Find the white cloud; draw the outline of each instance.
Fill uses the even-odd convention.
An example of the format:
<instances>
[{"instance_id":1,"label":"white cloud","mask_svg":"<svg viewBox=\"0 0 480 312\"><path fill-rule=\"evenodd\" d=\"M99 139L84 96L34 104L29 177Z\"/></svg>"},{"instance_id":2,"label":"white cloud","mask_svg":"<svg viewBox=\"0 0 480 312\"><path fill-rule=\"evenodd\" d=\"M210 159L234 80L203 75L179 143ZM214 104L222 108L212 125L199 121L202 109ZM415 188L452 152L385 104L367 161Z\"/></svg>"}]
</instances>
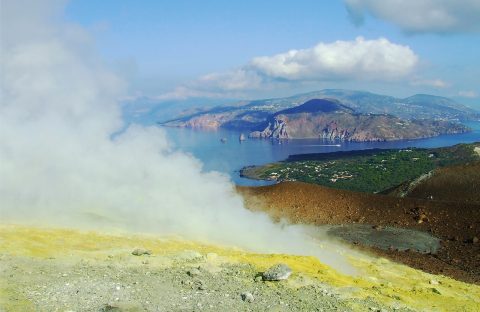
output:
<instances>
[{"instance_id":1,"label":"white cloud","mask_svg":"<svg viewBox=\"0 0 480 312\"><path fill-rule=\"evenodd\" d=\"M464 91L459 91L458 94L459 96L467 98L476 98L478 97L478 93L472 90L462 90Z\"/></svg>"},{"instance_id":2,"label":"white cloud","mask_svg":"<svg viewBox=\"0 0 480 312\"><path fill-rule=\"evenodd\" d=\"M198 90L194 89L184 86L180 86L169 92L153 97L152 99L163 101L164 100L182 100L190 98L214 98L221 97L220 93Z\"/></svg>"},{"instance_id":3,"label":"white cloud","mask_svg":"<svg viewBox=\"0 0 480 312\"><path fill-rule=\"evenodd\" d=\"M411 82L411 85L416 86L424 86L431 87L439 89L442 89L450 87L450 83L443 81L445 80L437 79L416 79Z\"/></svg>"},{"instance_id":4,"label":"white cloud","mask_svg":"<svg viewBox=\"0 0 480 312\"><path fill-rule=\"evenodd\" d=\"M417 55L407 46L395 44L384 38L373 40L365 40L361 36L352 41L338 41L331 43L320 43L310 49L294 50L272 56L254 58L249 65L256 71L269 77L291 80L320 80L343 79L377 80L401 78L412 72L418 61Z\"/></svg>"},{"instance_id":5,"label":"white cloud","mask_svg":"<svg viewBox=\"0 0 480 312\"><path fill-rule=\"evenodd\" d=\"M362 24L366 15L370 14L374 17L388 21L398 26L403 30L407 32L419 33L424 32L442 33L461 32L476 32L480 31L480 0L345 0L346 6L353 21L357 24Z\"/></svg>"},{"instance_id":6,"label":"white cloud","mask_svg":"<svg viewBox=\"0 0 480 312\"><path fill-rule=\"evenodd\" d=\"M290 51L271 56L256 57L247 64L239 68L222 73L212 73L204 76L162 96L167 97L177 96L184 97L190 94L199 94L215 96L228 94L232 98L242 96L242 92L283 88L304 83L340 80L379 81L402 79L409 76L416 68L419 58L408 46L393 43L384 38L369 40L359 37L354 40L348 41L337 41L330 43L320 43L310 48Z\"/></svg>"},{"instance_id":7,"label":"white cloud","mask_svg":"<svg viewBox=\"0 0 480 312\"><path fill-rule=\"evenodd\" d=\"M249 90L256 89L262 86L263 78L259 76L257 72L245 67L227 72L223 73L214 73L208 74L203 76L198 79L198 84L211 89L218 89L224 91Z\"/></svg>"},{"instance_id":8,"label":"white cloud","mask_svg":"<svg viewBox=\"0 0 480 312\"><path fill-rule=\"evenodd\" d=\"M255 90L262 88L269 88L264 78L260 76L257 72L244 68L237 69L221 73L213 73L207 74L193 81L188 82L184 85L177 87L171 91L156 96L155 99L162 100L180 100L197 97L206 98L242 98L246 96L245 92Z\"/></svg>"}]
</instances>

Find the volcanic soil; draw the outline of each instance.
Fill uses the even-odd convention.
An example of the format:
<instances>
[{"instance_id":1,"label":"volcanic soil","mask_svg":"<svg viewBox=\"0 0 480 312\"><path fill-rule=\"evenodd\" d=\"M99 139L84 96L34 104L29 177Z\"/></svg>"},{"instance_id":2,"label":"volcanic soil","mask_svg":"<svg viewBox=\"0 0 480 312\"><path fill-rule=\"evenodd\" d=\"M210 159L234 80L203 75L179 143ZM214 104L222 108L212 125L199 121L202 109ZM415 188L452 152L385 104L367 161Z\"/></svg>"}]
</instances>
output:
<instances>
[{"instance_id":1,"label":"volcanic soil","mask_svg":"<svg viewBox=\"0 0 480 312\"><path fill-rule=\"evenodd\" d=\"M0 224L0 311L216 311L445 311L477 311L480 304L480 286L465 283L443 276L432 275L380 258L373 258L360 253L348 253L357 274L345 275L323 264L315 257L274 254L257 254L234 248L203 244L198 242L143 234L89 232L67 229L9 225ZM280 263L291 268L292 274L285 281L268 281L261 278L263 272Z\"/></svg>"},{"instance_id":2,"label":"volcanic soil","mask_svg":"<svg viewBox=\"0 0 480 312\"><path fill-rule=\"evenodd\" d=\"M451 166L436 169L428 179L423 180L419 183L409 187L406 197L425 199L432 199L440 201L447 201L480 204L480 162L471 163ZM399 190L393 190L389 195L396 195Z\"/></svg>"},{"instance_id":3,"label":"volcanic soil","mask_svg":"<svg viewBox=\"0 0 480 312\"><path fill-rule=\"evenodd\" d=\"M361 249L372 251L379 255L430 273L449 276L462 281L480 284L480 244L477 239L480 235L480 203L471 200L463 201L447 196L456 194L454 187L462 187L462 183L450 184L450 190L444 194L443 200L429 200L413 198L400 198L391 196L353 192L328 188L322 186L297 182L285 182L274 185L259 187L238 187L238 191L243 195L246 206L250 209L265 211L275 220L285 219L292 223L323 225L358 225L367 225L371 227L374 237L376 230L380 236L386 228L411 229L426 233L439 239L440 245L436 252L417 252L412 249L398 248L393 244L387 248L363 244L361 239L349 241ZM437 194L443 193L441 188Z\"/></svg>"}]
</instances>

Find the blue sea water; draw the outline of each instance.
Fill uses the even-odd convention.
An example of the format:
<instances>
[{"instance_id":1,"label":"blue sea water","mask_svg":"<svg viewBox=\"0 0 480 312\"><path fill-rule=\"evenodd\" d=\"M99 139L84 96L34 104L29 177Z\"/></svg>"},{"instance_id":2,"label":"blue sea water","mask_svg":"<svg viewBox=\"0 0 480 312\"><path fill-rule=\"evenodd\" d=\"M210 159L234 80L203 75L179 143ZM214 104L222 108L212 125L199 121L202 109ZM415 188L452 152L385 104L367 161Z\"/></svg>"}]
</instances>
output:
<instances>
[{"instance_id":1,"label":"blue sea water","mask_svg":"<svg viewBox=\"0 0 480 312\"><path fill-rule=\"evenodd\" d=\"M219 171L230 175L233 182L239 185L265 185L273 183L266 181L258 181L240 177L239 171L243 166L257 165L284 160L290 155L296 154L319 153L377 148L437 147L449 146L461 143L468 143L480 141L480 122L470 122L465 124L472 128L472 132L454 135L442 135L434 138L385 142L370 142L366 143L338 142L333 143L317 139L288 140L248 139L242 142L238 141L241 132L227 130L205 131L182 128L171 128L163 127L174 148L191 154L203 162L205 171Z\"/></svg>"}]
</instances>

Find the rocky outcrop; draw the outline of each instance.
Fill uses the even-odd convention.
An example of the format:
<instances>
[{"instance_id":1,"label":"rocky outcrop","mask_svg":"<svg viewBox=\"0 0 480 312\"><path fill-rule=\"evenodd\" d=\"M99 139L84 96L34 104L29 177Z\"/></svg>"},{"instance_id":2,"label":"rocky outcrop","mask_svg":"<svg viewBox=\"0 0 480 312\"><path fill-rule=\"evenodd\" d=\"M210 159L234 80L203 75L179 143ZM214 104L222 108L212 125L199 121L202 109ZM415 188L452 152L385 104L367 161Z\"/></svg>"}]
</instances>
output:
<instances>
[{"instance_id":1,"label":"rocky outcrop","mask_svg":"<svg viewBox=\"0 0 480 312\"><path fill-rule=\"evenodd\" d=\"M357 128L353 128L353 130L343 129L341 129L336 121L332 121L324 127L321 133L320 138L330 140L346 140L350 138L355 132Z\"/></svg>"},{"instance_id":2,"label":"rocky outcrop","mask_svg":"<svg viewBox=\"0 0 480 312\"><path fill-rule=\"evenodd\" d=\"M279 281L288 279L292 273L292 270L288 265L281 263L275 265L271 267L266 271L262 274L263 280L268 281Z\"/></svg>"},{"instance_id":3,"label":"rocky outcrop","mask_svg":"<svg viewBox=\"0 0 480 312\"><path fill-rule=\"evenodd\" d=\"M289 138L288 132L287 121L284 119L276 117L272 119L274 120L269 121L267 125L264 130L260 131L254 131L249 134L249 138L268 138L285 139Z\"/></svg>"}]
</instances>

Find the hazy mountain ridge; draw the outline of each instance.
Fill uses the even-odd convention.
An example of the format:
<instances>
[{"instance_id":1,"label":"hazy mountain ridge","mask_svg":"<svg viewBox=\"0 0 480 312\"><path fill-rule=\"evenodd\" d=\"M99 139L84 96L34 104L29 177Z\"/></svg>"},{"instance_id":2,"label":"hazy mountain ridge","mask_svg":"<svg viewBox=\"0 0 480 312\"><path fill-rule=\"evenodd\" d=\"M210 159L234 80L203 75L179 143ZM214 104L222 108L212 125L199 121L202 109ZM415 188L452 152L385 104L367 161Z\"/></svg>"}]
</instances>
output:
<instances>
[{"instance_id":1,"label":"hazy mountain ridge","mask_svg":"<svg viewBox=\"0 0 480 312\"><path fill-rule=\"evenodd\" d=\"M234 105L215 107L211 109L171 120L162 124L169 126L197 128L224 128L250 132L250 137L261 138L319 138L358 141L378 141L430 137L442 134L459 133L469 131L466 127L453 123L465 120L480 119L480 113L448 98L419 94L403 99L368 92L333 89L327 89L284 98L239 102Z\"/></svg>"},{"instance_id":2,"label":"hazy mountain ridge","mask_svg":"<svg viewBox=\"0 0 480 312\"><path fill-rule=\"evenodd\" d=\"M338 89L324 89L326 90L317 91L296 95L289 97L268 99L249 101L240 101L234 104L218 106L203 112L175 118L170 121L170 123L181 123L193 118L205 115L220 114L230 113L235 116L244 115L254 111L256 112L271 113L300 105L309 100L314 99L335 99L339 101L344 105L349 107L360 113L387 114L391 114L401 118L412 119L436 119L434 118L465 120L480 118L480 112L473 109L448 98L430 95L420 94L415 95L403 99L362 91L358 91ZM426 107L430 110L425 111Z\"/></svg>"}]
</instances>

